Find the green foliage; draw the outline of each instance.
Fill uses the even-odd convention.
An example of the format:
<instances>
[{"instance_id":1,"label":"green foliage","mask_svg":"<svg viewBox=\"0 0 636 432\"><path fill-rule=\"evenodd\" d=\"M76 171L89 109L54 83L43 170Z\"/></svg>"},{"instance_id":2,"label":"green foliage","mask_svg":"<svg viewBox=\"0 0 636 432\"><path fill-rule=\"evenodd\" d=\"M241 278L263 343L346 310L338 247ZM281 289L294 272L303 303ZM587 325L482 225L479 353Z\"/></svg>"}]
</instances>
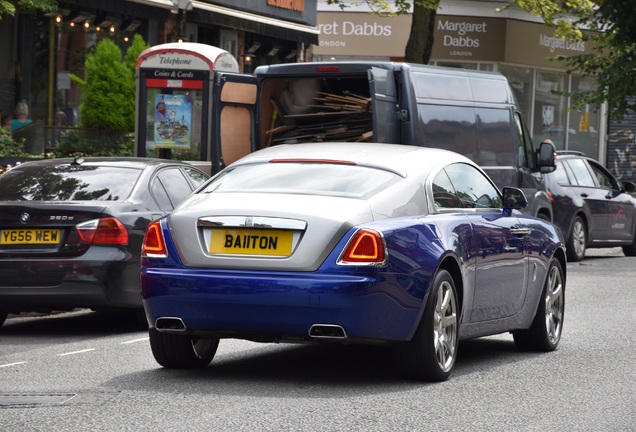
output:
<instances>
[{"instance_id":1,"label":"green foliage","mask_svg":"<svg viewBox=\"0 0 636 432\"><path fill-rule=\"evenodd\" d=\"M127 50L124 60L125 65L132 74L134 84L135 72L137 60L140 54L150 46L145 42L142 36L138 34L135 34L132 41L130 46Z\"/></svg>"},{"instance_id":2,"label":"green foliage","mask_svg":"<svg viewBox=\"0 0 636 432\"><path fill-rule=\"evenodd\" d=\"M135 96L134 85L130 85L130 80L134 81L122 60L122 54L120 49L111 39L104 39L97 44L95 52L87 55L85 64L86 78L82 84L83 90L83 98L80 110L81 126L86 128L109 129L134 129L134 102Z\"/></svg>"},{"instance_id":3,"label":"green foliage","mask_svg":"<svg viewBox=\"0 0 636 432\"><path fill-rule=\"evenodd\" d=\"M0 157L13 156L24 157L33 156L26 153L24 143L24 139L17 141L13 139L12 132L8 129L0 126Z\"/></svg>"},{"instance_id":4,"label":"green foliage","mask_svg":"<svg viewBox=\"0 0 636 432\"><path fill-rule=\"evenodd\" d=\"M597 109L606 101L611 116L619 120L630 111L636 111L636 104L632 98L636 93L636 19L633 0L606 0L600 1L581 0L510 0L507 7L515 5L544 19L545 23L555 29L555 36L594 43L594 53L562 57L555 59L564 62L569 73L575 73L595 78L596 88L590 91L571 94L574 108L580 108L588 104ZM580 32L581 28L590 29L587 33Z\"/></svg>"},{"instance_id":5,"label":"green foliage","mask_svg":"<svg viewBox=\"0 0 636 432\"><path fill-rule=\"evenodd\" d=\"M122 130L133 131L135 119L135 69L137 56L148 47L140 35L136 35L123 60L120 48L111 39L103 39L97 44L94 52L87 55L85 66L86 77L84 80L74 75L70 77L75 83L83 88L83 98L80 110L81 126L85 128Z\"/></svg>"},{"instance_id":6,"label":"green foliage","mask_svg":"<svg viewBox=\"0 0 636 432\"><path fill-rule=\"evenodd\" d=\"M439 6L439 0L370 0L360 0L356 1L340 0L327 0L327 4L332 5L336 5L342 10L355 5L366 4L373 13L377 14L390 16L411 13L413 5L416 8L424 8L432 10L437 10Z\"/></svg>"},{"instance_id":7,"label":"green foliage","mask_svg":"<svg viewBox=\"0 0 636 432\"><path fill-rule=\"evenodd\" d=\"M85 129L77 129L71 128L60 133L60 136L56 137L56 145L55 150L46 154L46 158L70 157L79 155L84 156L134 156L134 132L112 130L105 134L103 130Z\"/></svg>"},{"instance_id":8,"label":"green foliage","mask_svg":"<svg viewBox=\"0 0 636 432\"><path fill-rule=\"evenodd\" d=\"M44 12L52 12L57 10L57 2L53 0L0 0L0 21L5 15L14 16L17 10L36 10Z\"/></svg>"}]
</instances>

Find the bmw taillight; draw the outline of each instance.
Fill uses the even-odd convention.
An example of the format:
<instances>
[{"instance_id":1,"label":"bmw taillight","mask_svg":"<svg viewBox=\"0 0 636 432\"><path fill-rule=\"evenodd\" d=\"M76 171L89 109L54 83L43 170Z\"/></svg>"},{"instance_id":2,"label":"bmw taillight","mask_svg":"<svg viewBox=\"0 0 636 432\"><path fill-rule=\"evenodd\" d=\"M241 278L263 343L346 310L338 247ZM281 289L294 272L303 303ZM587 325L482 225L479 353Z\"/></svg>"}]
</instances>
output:
<instances>
[{"instance_id":1,"label":"bmw taillight","mask_svg":"<svg viewBox=\"0 0 636 432\"><path fill-rule=\"evenodd\" d=\"M353 236L348 243L345 249L338 260L338 264L345 265L382 265L386 264L386 256L384 239L379 232L368 229L359 229Z\"/></svg>"},{"instance_id":2,"label":"bmw taillight","mask_svg":"<svg viewBox=\"0 0 636 432\"><path fill-rule=\"evenodd\" d=\"M164 240L160 222L158 221L154 221L149 226L146 231L142 247L142 256L163 257L167 257L167 251Z\"/></svg>"},{"instance_id":3,"label":"bmw taillight","mask_svg":"<svg viewBox=\"0 0 636 432\"><path fill-rule=\"evenodd\" d=\"M76 230L81 240L87 243L105 245L124 245L128 244L128 231L121 221L113 217L105 217L107 218L96 219L76 225Z\"/></svg>"}]
</instances>

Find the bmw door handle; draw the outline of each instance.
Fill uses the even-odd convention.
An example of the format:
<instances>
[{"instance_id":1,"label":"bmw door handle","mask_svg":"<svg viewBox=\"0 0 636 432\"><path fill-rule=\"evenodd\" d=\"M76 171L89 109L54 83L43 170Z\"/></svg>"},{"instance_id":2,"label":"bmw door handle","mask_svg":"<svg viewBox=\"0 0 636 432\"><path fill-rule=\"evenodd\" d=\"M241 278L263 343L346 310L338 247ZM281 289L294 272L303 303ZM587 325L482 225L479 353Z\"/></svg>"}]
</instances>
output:
<instances>
[{"instance_id":1,"label":"bmw door handle","mask_svg":"<svg viewBox=\"0 0 636 432\"><path fill-rule=\"evenodd\" d=\"M588 194L586 193L581 193L580 196L584 198L587 198L588 196Z\"/></svg>"},{"instance_id":2,"label":"bmw door handle","mask_svg":"<svg viewBox=\"0 0 636 432\"><path fill-rule=\"evenodd\" d=\"M531 229L530 228L522 227L511 227L510 232L512 234L518 236L527 236L531 233Z\"/></svg>"}]
</instances>

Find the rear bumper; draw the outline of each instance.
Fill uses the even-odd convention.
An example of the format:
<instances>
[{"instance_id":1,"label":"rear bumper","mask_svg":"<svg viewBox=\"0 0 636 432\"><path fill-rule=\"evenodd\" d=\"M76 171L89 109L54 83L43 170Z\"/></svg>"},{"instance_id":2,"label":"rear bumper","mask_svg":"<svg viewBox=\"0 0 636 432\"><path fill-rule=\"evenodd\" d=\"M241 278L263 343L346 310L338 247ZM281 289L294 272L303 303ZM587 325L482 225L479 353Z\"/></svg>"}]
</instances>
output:
<instances>
[{"instance_id":1,"label":"rear bumper","mask_svg":"<svg viewBox=\"0 0 636 432\"><path fill-rule=\"evenodd\" d=\"M98 253L86 254L79 259L44 259L14 260L0 259L0 309L12 312L20 312L53 309L63 310L77 308L111 308L142 307L139 285L139 266L131 264L125 252L111 248L104 248Z\"/></svg>"},{"instance_id":2,"label":"rear bumper","mask_svg":"<svg viewBox=\"0 0 636 432\"><path fill-rule=\"evenodd\" d=\"M142 269L141 280L143 300L148 320L153 327L157 319L165 317L179 318L186 328L178 330L190 334L212 334L222 337L273 340L309 340L309 330L314 324L330 325L342 327L350 339L385 341L402 341L410 339L418 321L424 294L423 290L413 291L413 287L421 287L422 283L411 276L369 270L369 274L357 276L311 272L244 272L213 270L169 269L155 267Z\"/></svg>"}]
</instances>

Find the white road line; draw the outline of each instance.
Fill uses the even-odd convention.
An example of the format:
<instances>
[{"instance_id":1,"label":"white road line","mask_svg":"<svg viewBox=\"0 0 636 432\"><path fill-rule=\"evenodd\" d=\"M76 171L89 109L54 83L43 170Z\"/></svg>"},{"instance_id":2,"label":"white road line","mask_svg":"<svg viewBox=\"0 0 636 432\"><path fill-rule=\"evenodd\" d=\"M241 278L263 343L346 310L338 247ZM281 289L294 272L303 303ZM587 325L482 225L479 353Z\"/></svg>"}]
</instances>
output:
<instances>
[{"instance_id":1,"label":"white road line","mask_svg":"<svg viewBox=\"0 0 636 432\"><path fill-rule=\"evenodd\" d=\"M18 365L24 364L28 363L24 361L22 362L17 362L1 365L0 364L0 368L13 366Z\"/></svg>"},{"instance_id":2,"label":"white road line","mask_svg":"<svg viewBox=\"0 0 636 432\"><path fill-rule=\"evenodd\" d=\"M143 338L121 342L120 345L135 343L140 342L148 341L149 339L149 337L144 337L146 338Z\"/></svg>"},{"instance_id":3,"label":"white road line","mask_svg":"<svg viewBox=\"0 0 636 432\"><path fill-rule=\"evenodd\" d=\"M90 349L86 349L72 352L57 354L57 356L64 356L78 354L93 351L95 351L96 350L92 348Z\"/></svg>"}]
</instances>

